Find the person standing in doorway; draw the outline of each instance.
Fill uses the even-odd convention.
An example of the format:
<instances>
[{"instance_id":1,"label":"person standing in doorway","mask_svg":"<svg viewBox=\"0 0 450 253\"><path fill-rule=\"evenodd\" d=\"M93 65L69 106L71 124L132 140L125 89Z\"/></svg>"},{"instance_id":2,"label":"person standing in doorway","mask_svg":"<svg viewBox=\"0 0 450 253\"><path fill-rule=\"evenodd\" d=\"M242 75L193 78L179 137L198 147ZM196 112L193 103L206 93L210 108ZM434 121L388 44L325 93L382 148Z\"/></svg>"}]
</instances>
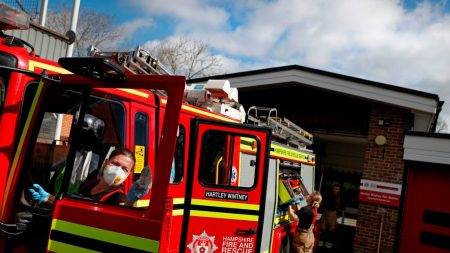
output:
<instances>
[{"instance_id":1,"label":"person standing in doorway","mask_svg":"<svg viewBox=\"0 0 450 253\"><path fill-rule=\"evenodd\" d=\"M336 234L337 228L338 226L337 219L342 216L343 207L342 203L341 192L341 186L337 183L332 185L330 193L325 197L323 207L323 213L320 220L320 235L318 243L319 252L332 252L335 246Z\"/></svg>"},{"instance_id":2,"label":"person standing in doorway","mask_svg":"<svg viewBox=\"0 0 450 253\"><path fill-rule=\"evenodd\" d=\"M314 238L314 232L313 234L314 225L317 219L318 209L322 200L322 197L320 193L314 190L307 198L308 205L303 207L299 211L296 207L289 206L289 215L292 220L299 220L298 225L295 232L293 242L293 249L295 253L312 253L315 239Z\"/></svg>"}]
</instances>

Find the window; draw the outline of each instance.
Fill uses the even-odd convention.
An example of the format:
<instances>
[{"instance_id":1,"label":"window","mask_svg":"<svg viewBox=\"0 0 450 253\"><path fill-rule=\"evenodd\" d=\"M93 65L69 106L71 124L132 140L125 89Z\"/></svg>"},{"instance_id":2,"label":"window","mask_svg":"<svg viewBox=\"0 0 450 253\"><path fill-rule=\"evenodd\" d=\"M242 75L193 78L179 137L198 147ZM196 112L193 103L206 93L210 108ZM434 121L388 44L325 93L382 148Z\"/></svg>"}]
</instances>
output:
<instances>
[{"instance_id":1,"label":"window","mask_svg":"<svg viewBox=\"0 0 450 253\"><path fill-rule=\"evenodd\" d=\"M255 183L256 171L256 161L259 156L259 152L260 144L255 137L241 136L225 132L215 131L208 131L203 137L202 144L200 170L200 179L203 184L213 186L248 188L253 187ZM242 149L241 139L245 139L250 144L250 148Z\"/></svg>"},{"instance_id":2,"label":"window","mask_svg":"<svg viewBox=\"0 0 450 253\"><path fill-rule=\"evenodd\" d=\"M185 128L181 125L179 125L175 151L174 156L174 161L173 159L171 174L170 179L170 183L173 184L179 183L181 182L183 178L184 166L183 167L184 163L185 141L185 135L186 133Z\"/></svg>"},{"instance_id":3,"label":"window","mask_svg":"<svg viewBox=\"0 0 450 253\"><path fill-rule=\"evenodd\" d=\"M66 162L72 139L70 138L81 101L81 93L68 90L64 90L57 87L50 87L45 94L43 100L47 102L42 104L41 110L38 113L38 118L36 124L31 130L36 132L34 134L36 141L30 143L23 172L24 178L26 177L25 188L34 183L40 184L47 191L55 195L59 193L64 172L66 167ZM22 112L22 119L27 117L29 109L25 109L30 107L25 100ZM35 86L31 86L34 87L26 90L25 98L30 96L30 91L35 90Z\"/></svg>"},{"instance_id":4,"label":"window","mask_svg":"<svg viewBox=\"0 0 450 253\"><path fill-rule=\"evenodd\" d=\"M81 92L64 89L60 87L52 86L47 89L43 99L44 103L40 109L36 123L33 127L36 142L31 142L28 151L26 161L30 161L24 165L23 178L27 178L26 188L31 182L40 184L44 189L54 195L60 194L63 187L64 177L68 168L67 161L69 148L76 142L75 155L69 182L66 186L69 193L76 193L82 183L90 177L97 178L99 171L107 156L114 148L123 146L125 133L125 109L123 105L115 101L93 96L89 97L86 111L79 131L74 131L79 119L82 97ZM35 86L30 86L33 88L27 89L25 97L29 97ZM24 103L23 115L27 111L30 106Z\"/></svg>"}]
</instances>

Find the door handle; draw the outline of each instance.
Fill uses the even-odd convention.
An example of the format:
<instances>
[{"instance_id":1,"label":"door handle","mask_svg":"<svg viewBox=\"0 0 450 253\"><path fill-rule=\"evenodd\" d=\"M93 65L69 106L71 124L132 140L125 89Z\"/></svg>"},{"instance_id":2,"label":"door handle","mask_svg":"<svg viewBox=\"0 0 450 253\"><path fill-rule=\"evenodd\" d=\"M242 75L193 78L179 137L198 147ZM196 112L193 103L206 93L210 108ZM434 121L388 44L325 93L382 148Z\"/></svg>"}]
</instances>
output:
<instances>
[{"instance_id":1,"label":"door handle","mask_svg":"<svg viewBox=\"0 0 450 253\"><path fill-rule=\"evenodd\" d=\"M256 234L256 229L252 228L251 228L247 230L245 230L238 228L234 234L236 235L245 236L250 236Z\"/></svg>"}]
</instances>

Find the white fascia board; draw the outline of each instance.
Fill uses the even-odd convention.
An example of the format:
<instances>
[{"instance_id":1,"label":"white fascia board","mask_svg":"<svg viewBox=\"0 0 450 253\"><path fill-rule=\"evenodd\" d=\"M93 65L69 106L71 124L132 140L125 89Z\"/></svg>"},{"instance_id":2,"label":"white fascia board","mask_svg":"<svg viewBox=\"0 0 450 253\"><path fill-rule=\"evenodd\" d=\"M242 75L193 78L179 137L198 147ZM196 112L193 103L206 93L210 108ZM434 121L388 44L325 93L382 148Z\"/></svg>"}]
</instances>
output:
<instances>
[{"instance_id":1,"label":"white fascia board","mask_svg":"<svg viewBox=\"0 0 450 253\"><path fill-rule=\"evenodd\" d=\"M450 165L450 139L446 138L433 137L427 136L423 136L405 135L403 160L423 162L442 164Z\"/></svg>"},{"instance_id":2,"label":"white fascia board","mask_svg":"<svg viewBox=\"0 0 450 253\"><path fill-rule=\"evenodd\" d=\"M294 82L319 88L342 93L375 101L394 105L431 114L435 114L438 105L435 99L418 95L406 93L372 85L336 78L300 70L284 70L280 71L267 73L261 73L252 75L237 77L232 77L228 78L232 87L241 88L276 84L281 83L289 83Z\"/></svg>"}]
</instances>

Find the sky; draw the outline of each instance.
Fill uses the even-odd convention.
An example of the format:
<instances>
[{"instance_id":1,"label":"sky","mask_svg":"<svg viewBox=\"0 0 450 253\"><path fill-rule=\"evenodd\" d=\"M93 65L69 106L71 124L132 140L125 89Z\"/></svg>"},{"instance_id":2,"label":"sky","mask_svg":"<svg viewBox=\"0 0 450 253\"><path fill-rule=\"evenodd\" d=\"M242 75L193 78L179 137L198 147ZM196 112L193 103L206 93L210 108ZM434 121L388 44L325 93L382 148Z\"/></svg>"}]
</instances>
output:
<instances>
[{"instance_id":1,"label":"sky","mask_svg":"<svg viewBox=\"0 0 450 253\"><path fill-rule=\"evenodd\" d=\"M81 0L81 8L88 8L109 14L113 13L115 25L123 27L125 40L118 47L144 45L152 42L173 38L185 38L207 42L211 54L215 55L221 59L224 70L228 73L290 65L294 64L427 92L439 95L440 100L445 102L440 117L450 127L450 3L446 0L262 0L115 0L103 1ZM48 0L50 9L63 0Z\"/></svg>"}]
</instances>

